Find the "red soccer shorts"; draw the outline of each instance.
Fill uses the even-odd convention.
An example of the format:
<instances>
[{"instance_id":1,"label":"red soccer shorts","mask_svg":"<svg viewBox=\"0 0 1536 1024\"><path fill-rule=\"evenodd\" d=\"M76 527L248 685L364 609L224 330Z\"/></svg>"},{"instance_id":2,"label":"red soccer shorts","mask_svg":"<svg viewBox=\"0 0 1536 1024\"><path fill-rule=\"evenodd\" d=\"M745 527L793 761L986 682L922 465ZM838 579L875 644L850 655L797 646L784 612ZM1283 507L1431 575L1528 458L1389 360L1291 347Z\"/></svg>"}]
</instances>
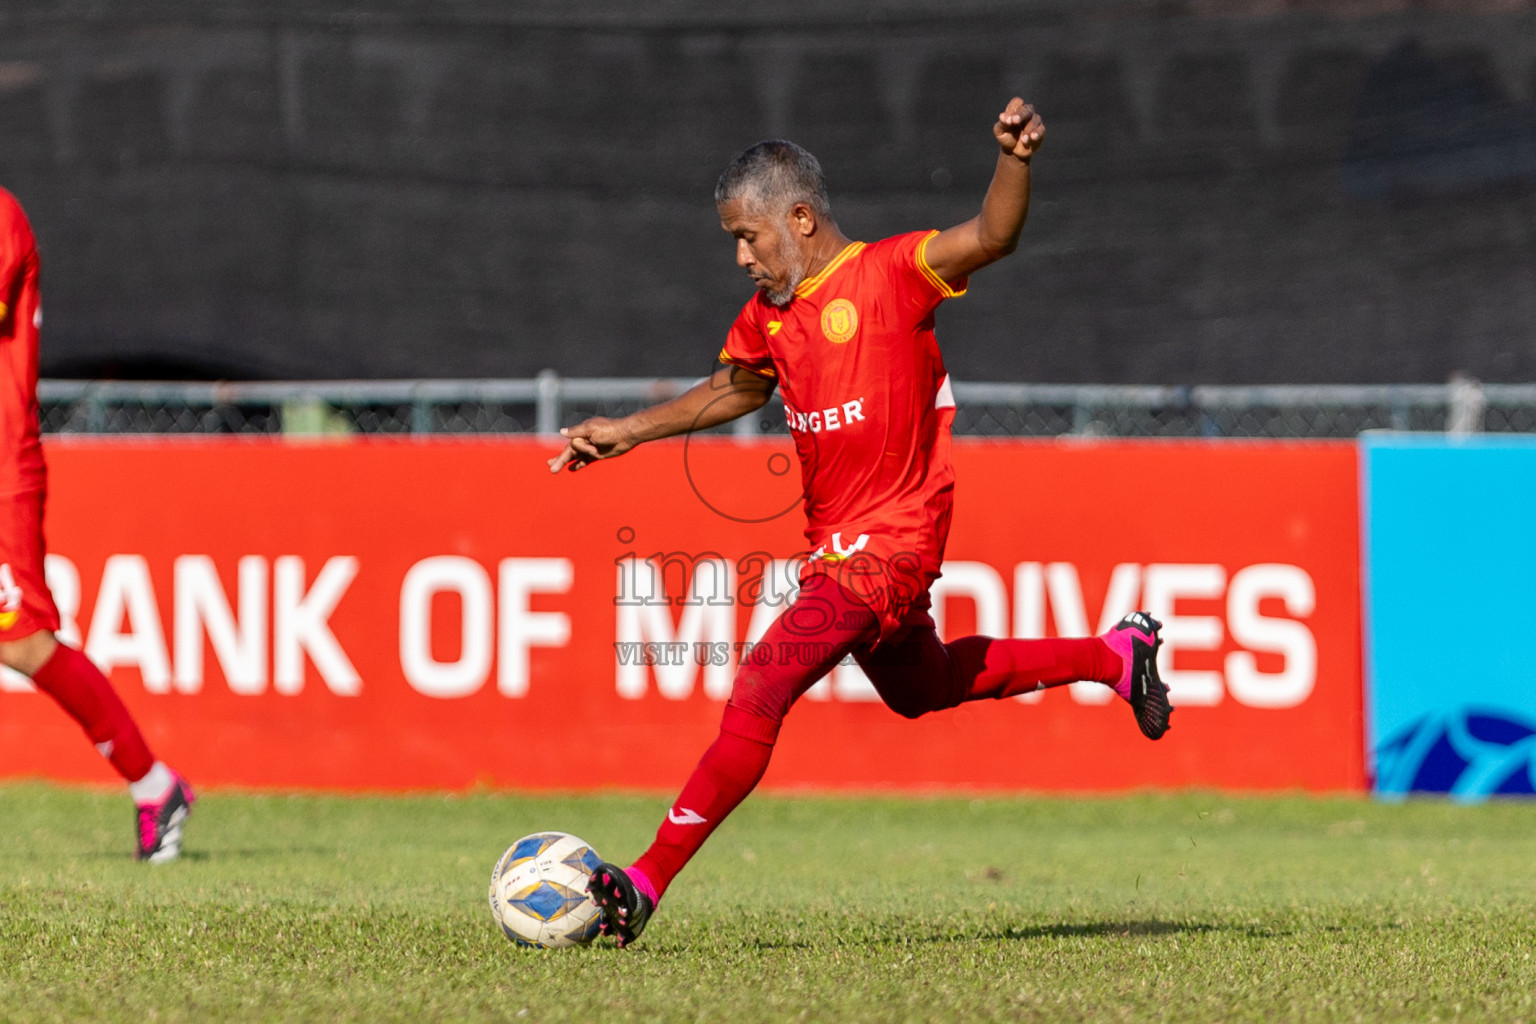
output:
<instances>
[{"instance_id":1,"label":"red soccer shorts","mask_svg":"<svg viewBox=\"0 0 1536 1024\"><path fill-rule=\"evenodd\" d=\"M801 571L801 583L816 575L827 575L877 615L881 643L914 626L933 625L927 613L930 606L929 590L940 574L938 567L942 561L943 537L919 533L849 532L852 541L845 542L843 532L832 533L830 540L808 558Z\"/></svg>"},{"instance_id":2,"label":"red soccer shorts","mask_svg":"<svg viewBox=\"0 0 1536 1024\"><path fill-rule=\"evenodd\" d=\"M18 494L0 495L0 641L19 640L40 630L58 631L59 615L44 578L45 548L42 525L45 494L42 489Z\"/></svg>"}]
</instances>

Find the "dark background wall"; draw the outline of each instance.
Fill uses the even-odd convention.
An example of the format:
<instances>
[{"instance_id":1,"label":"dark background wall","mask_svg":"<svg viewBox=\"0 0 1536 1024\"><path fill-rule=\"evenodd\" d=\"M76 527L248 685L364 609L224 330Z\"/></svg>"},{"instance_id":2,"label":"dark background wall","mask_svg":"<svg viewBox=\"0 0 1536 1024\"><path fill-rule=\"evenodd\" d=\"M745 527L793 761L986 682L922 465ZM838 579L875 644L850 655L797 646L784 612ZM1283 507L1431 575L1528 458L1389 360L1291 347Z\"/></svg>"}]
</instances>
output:
<instances>
[{"instance_id":1,"label":"dark background wall","mask_svg":"<svg viewBox=\"0 0 1536 1024\"><path fill-rule=\"evenodd\" d=\"M1014 92L1038 104L1049 126L1024 246L940 315L950 369L961 379L1176 382L1440 381L1458 369L1488 380L1536 380L1536 113L1536 15L1527 10L1474 14L1370 4L1337 8L1028 1L723 4L704 0L472 3L215 0L108 5L62 0L0 5L0 182L21 197L37 228L45 264L45 373L58 375L265 377L528 376L547 366L575 376L702 373L749 290L709 200L714 175L736 151L766 136L794 137L822 157L842 226L856 238L953 223L974 214L992 164L991 117Z\"/></svg>"}]
</instances>

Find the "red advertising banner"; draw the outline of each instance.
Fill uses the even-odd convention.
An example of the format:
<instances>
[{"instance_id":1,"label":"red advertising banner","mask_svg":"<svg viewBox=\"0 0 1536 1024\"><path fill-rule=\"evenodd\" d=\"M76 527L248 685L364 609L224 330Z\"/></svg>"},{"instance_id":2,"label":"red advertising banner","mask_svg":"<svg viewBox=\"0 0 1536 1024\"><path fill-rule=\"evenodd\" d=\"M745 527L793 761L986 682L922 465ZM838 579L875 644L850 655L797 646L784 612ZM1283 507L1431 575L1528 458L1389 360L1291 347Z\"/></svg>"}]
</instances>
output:
<instances>
[{"instance_id":1,"label":"red advertising banner","mask_svg":"<svg viewBox=\"0 0 1536 1024\"><path fill-rule=\"evenodd\" d=\"M714 734L736 664L792 591L792 556L803 551L797 475L787 442L703 439L657 444L575 474L548 475L549 444L530 440L195 440L51 442L48 577L65 619L64 635L109 671L157 752L203 784L345 788L676 788ZM1087 683L905 721L882 706L855 665L840 666L790 712L765 787L882 790L1119 790L1158 786L1363 790L1357 457L1348 443L960 441L954 445L958 482L954 526L934 611L946 638L973 632L1016 636L1092 634L1138 606L1166 622L1162 667L1178 707L1169 736L1151 744L1105 687ZM0 775L107 780L108 770L70 720L18 676L0 677Z\"/></svg>"}]
</instances>

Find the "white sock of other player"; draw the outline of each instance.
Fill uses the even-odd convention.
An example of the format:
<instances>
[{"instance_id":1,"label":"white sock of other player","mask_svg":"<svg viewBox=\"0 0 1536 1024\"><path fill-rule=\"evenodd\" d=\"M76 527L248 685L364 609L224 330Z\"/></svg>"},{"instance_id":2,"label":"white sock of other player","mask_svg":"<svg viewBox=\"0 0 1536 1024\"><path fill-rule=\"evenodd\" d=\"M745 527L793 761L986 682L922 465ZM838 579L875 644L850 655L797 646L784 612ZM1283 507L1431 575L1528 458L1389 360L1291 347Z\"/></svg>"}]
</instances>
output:
<instances>
[{"instance_id":1,"label":"white sock of other player","mask_svg":"<svg viewBox=\"0 0 1536 1024\"><path fill-rule=\"evenodd\" d=\"M142 778L129 784L131 797L137 805L158 803L164 800L175 781L175 776L163 762L157 760Z\"/></svg>"}]
</instances>

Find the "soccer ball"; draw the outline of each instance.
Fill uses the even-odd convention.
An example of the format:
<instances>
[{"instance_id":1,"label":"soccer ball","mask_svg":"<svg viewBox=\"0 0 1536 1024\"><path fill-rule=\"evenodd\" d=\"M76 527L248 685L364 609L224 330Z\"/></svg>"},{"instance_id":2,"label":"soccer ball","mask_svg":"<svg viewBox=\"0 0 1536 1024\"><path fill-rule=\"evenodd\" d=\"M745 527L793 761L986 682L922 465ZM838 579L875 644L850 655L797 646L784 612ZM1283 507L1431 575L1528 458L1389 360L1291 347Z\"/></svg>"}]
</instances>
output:
<instances>
[{"instance_id":1,"label":"soccer ball","mask_svg":"<svg viewBox=\"0 0 1536 1024\"><path fill-rule=\"evenodd\" d=\"M599 909L585 892L589 877L602 861L596 852L580 838L560 831L534 833L517 840L501 857L493 870L488 900L494 920L509 940L522 947L561 948L590 942L597 936L601 918Z\"/></svg>"}]
</instances>

